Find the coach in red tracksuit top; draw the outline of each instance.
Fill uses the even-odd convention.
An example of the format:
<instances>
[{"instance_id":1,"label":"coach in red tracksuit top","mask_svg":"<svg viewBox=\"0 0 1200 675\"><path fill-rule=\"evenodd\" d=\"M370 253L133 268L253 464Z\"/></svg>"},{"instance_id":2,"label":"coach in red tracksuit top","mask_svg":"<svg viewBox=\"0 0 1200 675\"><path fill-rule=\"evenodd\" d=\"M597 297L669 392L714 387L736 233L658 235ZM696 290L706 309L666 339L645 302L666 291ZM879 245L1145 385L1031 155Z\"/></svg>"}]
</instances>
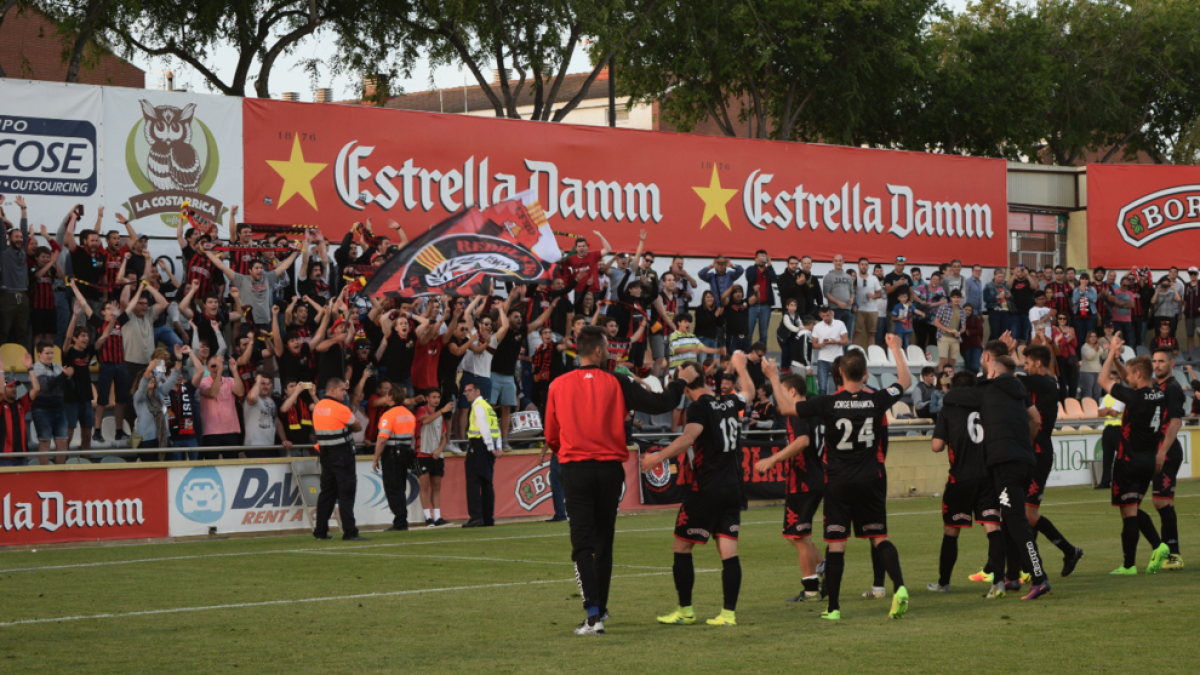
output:
<instances>
[{"instance_id":1,"label":"coach in red tracksuit top","mask_svg":"<svg viewBox=\"0 0 1200 675\"><path fill-rule=\"evenodd\" d=\"M681 369L679 380L671 382L666 392L659 394L648 391L628 378L603 370L608 361L608 344L604 331L598 327L589 326L582 329L577 339L577 350L581 367L554 380L549 390L544 424L547 446L562 463L562 482L570 528L573 561L588 619L576 630L577 634L602 634L612 569L612 548L617 512L625 480L624 463L628 458L625 424L630 409L656 415L673 410L682 398L685 381L701 376L691 368Z\"/></svg>"}]
</instances>

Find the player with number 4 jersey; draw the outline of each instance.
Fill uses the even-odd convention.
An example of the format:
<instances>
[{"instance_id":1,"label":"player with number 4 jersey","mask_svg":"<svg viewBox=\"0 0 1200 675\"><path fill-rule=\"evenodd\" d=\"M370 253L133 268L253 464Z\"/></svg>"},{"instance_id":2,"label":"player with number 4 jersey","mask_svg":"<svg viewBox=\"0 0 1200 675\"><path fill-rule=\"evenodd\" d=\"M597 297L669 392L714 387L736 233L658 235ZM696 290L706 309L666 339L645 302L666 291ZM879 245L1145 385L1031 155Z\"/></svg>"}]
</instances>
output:
<instances>
[{"instance_id":1,"label":"player with number 4 jersey","mask_svg":"<svg viewBox=\"0 0 1200 675\"><path fill-rule=\"evenodd\" d=\"M824 537L829 546L826 562L826 577L829 605L822 618L840 620L840 587L844 569L844 553L852 526L856 537L869 539L878 552L895 587L890 618L901 618L907 610L909 597L903 581L897 549L888 539L886 512L887 480L883 470L887 411L900 399L911 382L909 371L901 367L896 385L877 391L868 390L862 384L867 372L865 356L860 351L852 351L840 357L839 369L843 378L843 387L834 393L798 402L792 400L783 388L773 365L764 367L779 398L779 409L782 414L801 418L818 417L825 427L823 458L826 481L824 500ZM904 363L900 338L893 334L886 337L897 363Z\"/></svg>"},{"instance_id":2,"label":"player with number 4 jersey","mask_svg":"<svg viewBox=\"0 0 1200 675\"><path fill-rule=\"evenodd\" d=\"M746 406L745 398L735 394L718 395L706 386L702 366L690 360L683 367L693 366L700 375L686 385L685 394L691 402L687 409L683 433L664 450L644 456L641 462L643 471L648 471L692 448L693 482L680 507L675 528L673 575L680 605L674 612L657 618L660 623L674 625L695 624L692 596L695 575L692 557L693 546L707 544L710 538L716 537L718 551L722 559L723 609L719 616L706 622L710 625L736 626L736 606L742 574L737 552L737 543L741 514L739 416ZM753 382L745 368L746 356L738 350L731 359L739 374L743 391L754 391Z\"/></svg>"}]
</instances>

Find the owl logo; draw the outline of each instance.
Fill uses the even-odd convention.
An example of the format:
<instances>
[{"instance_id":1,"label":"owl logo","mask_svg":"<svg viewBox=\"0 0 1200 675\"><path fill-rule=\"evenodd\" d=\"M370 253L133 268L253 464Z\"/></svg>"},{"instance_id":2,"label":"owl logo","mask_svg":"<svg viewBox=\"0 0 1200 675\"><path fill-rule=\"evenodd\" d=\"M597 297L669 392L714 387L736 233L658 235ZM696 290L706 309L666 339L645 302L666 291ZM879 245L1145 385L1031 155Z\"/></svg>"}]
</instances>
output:
<instances>
[{"instance_id":1,"label":"owl logo","mask_svg":"<svg viewBox=\"0 0 1200 675\"><path fill-rule=\"evenodd\" d=\"M146 177L157 190L173 190L196 191L201 180L201 167L199 155L192 144L193 133L192 125L196 104L189 104L182 108L166 105L155 107L145 100L140 100L144 120L143 135L151 147L146 162Z\"/></svg>"}]
</instances>

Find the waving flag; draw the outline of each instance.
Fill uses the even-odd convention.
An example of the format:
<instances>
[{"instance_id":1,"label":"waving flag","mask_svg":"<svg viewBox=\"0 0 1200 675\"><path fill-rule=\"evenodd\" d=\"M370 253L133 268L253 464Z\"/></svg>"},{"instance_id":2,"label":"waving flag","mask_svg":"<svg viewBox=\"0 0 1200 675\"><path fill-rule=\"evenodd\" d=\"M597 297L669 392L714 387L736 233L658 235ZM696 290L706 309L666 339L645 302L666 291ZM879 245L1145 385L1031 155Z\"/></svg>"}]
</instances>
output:
<instances>
[{"instance_id":1,"label":"waving flag","mask_svg":"<svg viewBox=\"0 0 1200 675\"><path fill-rule=\"evenodd\" d=\"M456 214L436 225L424 234L412 240L378 270L363 291L370 296L409 297L444 294L462 296L487 293L492 280L531 284L551 280L562 255L540 204L527 192L483 210L473 207Z\"/></svg>"}]
</instances>

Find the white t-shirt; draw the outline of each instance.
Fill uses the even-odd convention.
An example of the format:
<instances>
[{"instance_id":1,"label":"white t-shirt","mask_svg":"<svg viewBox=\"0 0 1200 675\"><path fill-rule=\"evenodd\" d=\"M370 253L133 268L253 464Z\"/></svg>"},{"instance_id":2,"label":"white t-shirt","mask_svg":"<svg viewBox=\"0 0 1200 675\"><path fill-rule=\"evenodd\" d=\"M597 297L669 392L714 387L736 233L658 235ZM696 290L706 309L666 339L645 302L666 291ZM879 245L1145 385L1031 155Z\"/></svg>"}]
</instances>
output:
<instances>
[{"instance_id":1,"label":"white t-shirt","mask_svg":"<svg viewBox=\"0 0 1200 675\"><path fill-rule=\"evenodd\" d=\"M490 377L493 352L497 345L494 333L489 342L490 349L486 349L482 352L478 354L469 349L464 355L461 365L463 372L468 372L481 377ZM477 330L472 330L471 335L472 343L477 337Z\"/></svg>"},{"instance_id":2,"label":"white t-shirt","mask_svg":"<svg viewBox=\"0 0 1200 675\"><path fill-rule=\"evenodd\" d=\"M1029 310L1029 318L1031 327L1035 332L1037 329L1037 322L1045 317L1050 313L1051 309L1047 307L1040 308L1035 306ZM1046 322L1043 332L1047 338L1052 338L1052 326Z\"/></svg>"},{"instance_id":3,"label":"white t-shirt","mask_svg":"<svg viewBox=\"0 0 1200 675\"><path fill-rule=\"evenodd\" d=\"M276 430L275 422L277 411L276 404L272 398L260 396L256 405L251 405L247 402L243 404L244 436L244 446L269 446L275 444Z\"/></svg>"},{"instance_id":4,"label":"white t-shirt","mask_svg":"<svg viewBox=\"0 0 1200 675\"><path fill-rule=\"evenodd\" d=\"M871 312L877 311L876 299L871 299L867 297L870 294L881 292L882 288L877 278L873 274L861 275L855 280L856 296L858 311Z\"/></svg>"},{"instance_id":5,"label":"white t-shirt","mask_svg":"<svg viewBox=\"0 0 1200 675\"><path fill-rule=\"evenodd\" d=\"M833 319L829 325L823 321L817 322L812 329L813 341L837 340L848 334L845 324L841 320ZM820 348L818 354L818 360L831 362L843 353L843 345L827 345Z\"/></svg>"},{"instance_id":6,"label":"white t-shirt","mask_svg":"<svg viewBox=\"0 0 1200 675\"><path fill-rule=\"evenodd\" d=\"M888 305L887 294L883 293L876 301L876 311L885 319L888 312ZM873 276L878 283L878 277ZM880 287L882 290L882 285Z\"/></svg>"}]
</instances>

